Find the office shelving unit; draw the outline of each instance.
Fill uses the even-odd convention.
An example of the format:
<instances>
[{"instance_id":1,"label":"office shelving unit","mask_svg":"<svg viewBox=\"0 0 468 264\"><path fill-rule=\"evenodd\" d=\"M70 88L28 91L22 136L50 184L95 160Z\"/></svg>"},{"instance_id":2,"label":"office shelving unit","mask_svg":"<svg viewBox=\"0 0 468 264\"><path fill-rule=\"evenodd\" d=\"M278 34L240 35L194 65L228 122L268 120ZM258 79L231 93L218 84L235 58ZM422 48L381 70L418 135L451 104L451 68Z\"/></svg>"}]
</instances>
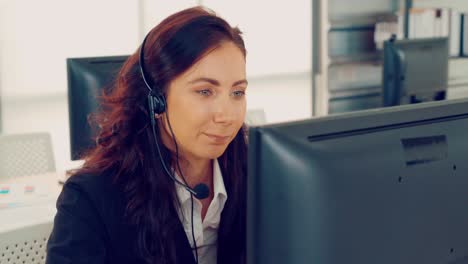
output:
<instances>
[{"instance_id":1,"label":"office shelving unit","mask_svg":"<svg viewBox=\"0 0 468 264\"><path fill-rule=\"evenodd\" d=\"M380 22L390 22L397 21L399 16L403 19L402 35L407 39L409 28L409 10L414 7L429 8L450 8L460 11L468 11L468 0L462 0L442 1L438 0L313 0L313 92L313 114L317 116L340 112L380 107L382 102L381 96L382 84L382 56L381 51L377 49L374 40L375 23ZM457 58L450 61L450 74L449 87L464 85L465 81L463 71L468 69L468 59L462 58Z\"/></svg>"},{"instance_id":2,"label":"office shelving unit","mask_svg":"<svg viewBox=\"0 0 468 264\"><path fill-rule=\"evenodd\" d=\"M381 102L380 96L382 69L382 56L374 42L375 23L397 21L397 13L402 7L402 1L398 0L316 0L314 6L314 24L316 29L313 33L315 55L313 59L314 76L313 80L314 88L314 107L313 111L314 115L325 115L331 113L349 111L353 110L378 107ZM352 98L353 104L349 103Z\"/></svg>"}]
</instances>

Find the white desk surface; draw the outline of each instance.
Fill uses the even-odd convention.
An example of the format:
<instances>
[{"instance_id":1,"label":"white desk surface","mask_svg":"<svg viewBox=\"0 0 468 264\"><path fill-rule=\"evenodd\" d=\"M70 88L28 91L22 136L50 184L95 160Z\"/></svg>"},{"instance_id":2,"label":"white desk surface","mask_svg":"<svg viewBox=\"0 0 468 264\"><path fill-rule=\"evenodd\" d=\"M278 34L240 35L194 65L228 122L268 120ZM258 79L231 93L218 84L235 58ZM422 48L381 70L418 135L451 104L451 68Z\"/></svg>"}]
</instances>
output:
<instances>
[{"instance_id":1,"label":"white desk surface","mask_svg":"<svg viewBox=\"0 0 468 264\"><path fill-rule=\"evenodd\" d=\"M42 194L36 200L33 195L28 197L31 194L23 195L16 195L0 194L0 233L9 231L31 225L39 224L53 221L56 211L55 203L62 187L57 180L63 176L59 173L48 173L38 175L12 178L6 179L0 179L0 189L8 187L17 191L19 189L23 190L25 186L32 186Z\"/></svg>"}]
</instances>

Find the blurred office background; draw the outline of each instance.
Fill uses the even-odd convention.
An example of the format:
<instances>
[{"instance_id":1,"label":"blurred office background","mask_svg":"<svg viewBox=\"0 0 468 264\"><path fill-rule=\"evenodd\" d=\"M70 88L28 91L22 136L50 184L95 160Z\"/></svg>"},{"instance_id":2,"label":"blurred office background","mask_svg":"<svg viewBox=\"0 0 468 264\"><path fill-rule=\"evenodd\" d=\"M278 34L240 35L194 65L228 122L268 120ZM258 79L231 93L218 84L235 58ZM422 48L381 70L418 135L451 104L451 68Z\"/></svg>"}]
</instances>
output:
<instances>
[{"instance_id":1,"label":"blurred office background","mask_svg":"<svg viewBox=\"0 0 468 264\"><path fill-rule=\"evenodd\" d=\"M329 67L330 47L337 43L360 43L359 39L372 37L373 41L377 27L375 23L393 23L395 18L380 21L381 14L398 13L406 2L398 0L369 0L259 1L181 0L174 1L152 0L127 1L123 0L0 0L0 134L9 134L42 131L51 133L57 170L64 170L73 166L70 159L66 58L123 55L131 54L137 49L146 33L165 17L184 8L201 4L212 9L232 25L237 26L243 31L247 48L248 100L248 110L263 110L268 123L297 120L330 113L330 105L334 105L343 111L360 109L347 107L346 98L355 96L354 92L339 91L335 98L338 104L332 102L333 96L328 90L329 80L341 80L345 83L371 83L366 87L352 87L366 99L357 103L364 108L374 106L372 102L380 102L381 68L374 60L369 64L340 63L336 68ZM448 91L448 98L464 96L468 81L468 63L461 53L449 63L449 84L456 88ZM461 18L464 11L468 13L468 0L438 1L420 0L411 3L421 9L433 10L437 8L457 11ZM372 27L340 28L344 35L335 35L331 28L333 16L358 18L365 17L365 23L373 23ZM360 32L359 28L370 32ZM345 32L358 32L349 35Z\"/></svg>"}]
</instances>

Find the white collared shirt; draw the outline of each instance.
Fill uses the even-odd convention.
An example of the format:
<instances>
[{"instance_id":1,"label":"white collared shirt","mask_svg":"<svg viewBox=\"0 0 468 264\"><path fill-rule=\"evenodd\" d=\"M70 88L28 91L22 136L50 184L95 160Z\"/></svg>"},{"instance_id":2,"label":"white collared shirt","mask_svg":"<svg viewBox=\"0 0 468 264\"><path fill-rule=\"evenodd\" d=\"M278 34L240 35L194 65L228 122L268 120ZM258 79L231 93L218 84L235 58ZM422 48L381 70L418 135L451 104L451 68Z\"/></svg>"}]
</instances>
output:
<instances>
[{"instance_id":1,"label":"white collared shirt","mask_svg":"<svg viewBox=\"0 0 468 264\"><path fill-rule=\"evenodd\" d=\"M227 194L218 161L215 158L212 163L213 165L213 188L214 195L203 221L202 220L202 205L200 201L194 197L194 211L193 215L194 223L194 230L195 238L198 249L198 256L199 264L215 264L217 261L217 247L218 229L223 208L227 199ZM195 253L192 235L191 216L191 204L190 193L182 186L176 183L176 191L181 207L178 213L191 246L195 255ZM177 180L181 178L176 174Z\"/></svg>"}]
</instances>

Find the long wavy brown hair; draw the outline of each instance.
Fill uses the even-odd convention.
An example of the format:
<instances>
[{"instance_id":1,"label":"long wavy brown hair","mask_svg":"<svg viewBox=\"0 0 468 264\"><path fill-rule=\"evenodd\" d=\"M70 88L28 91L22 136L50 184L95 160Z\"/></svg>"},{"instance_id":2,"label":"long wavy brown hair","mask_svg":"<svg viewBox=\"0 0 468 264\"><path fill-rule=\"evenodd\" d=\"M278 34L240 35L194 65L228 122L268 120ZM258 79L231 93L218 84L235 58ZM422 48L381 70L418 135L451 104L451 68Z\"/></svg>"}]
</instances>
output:
<instances>
[{"instance_id":1,"label":"long wavy brown hair","mask_svg":"<svg viewBox=\"0 0 468 264\"><path fill-rule=\"evenodd\" d=\"M175 239L173 233L180 223L174 220L178 204L174 183L164 172L158 157L151 150L155 148L147 105L148 90L145 85L139 70L139 56L140 46L123 65L110 92L101 96L101 111L96 114L93 119L100 128L97 138L98 144L83 156L85 163L75 174L102 174L111 171L115 174L115 181L123 184L127 204L126 216L138 229L138 238L137 249L145 263L175 263L177 259ZM209 51L226 41L232 42L246 55L245 45L239 29L231 27L227 22L206 8L193 7L171 15L150 31L144 48L146 70L153 84L153 89L158 89L164 95L169 86L170 82L187 70ZM229 197L222 212L220 226L218 232L218 262L223 263L245 263L245 221L246 191L246 131L243 127L218 160ZM166 164L174 164L175 156L168 148L162 146L162 156ZM158 141L162 142L158 129L156 129Z\"/></svg>"}]
</instances>

